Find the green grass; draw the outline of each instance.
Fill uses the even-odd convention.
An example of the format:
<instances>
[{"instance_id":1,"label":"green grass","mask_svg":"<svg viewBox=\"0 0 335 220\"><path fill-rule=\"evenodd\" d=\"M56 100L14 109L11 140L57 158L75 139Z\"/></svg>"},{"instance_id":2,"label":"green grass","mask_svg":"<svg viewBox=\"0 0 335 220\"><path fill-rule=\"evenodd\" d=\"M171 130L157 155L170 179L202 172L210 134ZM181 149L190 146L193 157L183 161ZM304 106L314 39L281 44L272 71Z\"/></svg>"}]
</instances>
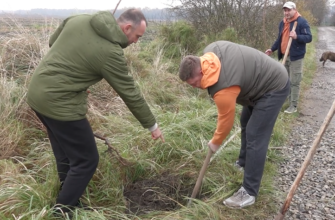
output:
<instances>
[{"instance_id":1,"label":"green grass","mask_svg":"<svg viewBox=\"0 0 335 220\"><path fill-rule=\"evenodd\" d=\"M302 88L302 92L303 94L305 90L309 88L311 84L315 74L315 72L317 68L317 62L318 58L316 56L316 47L315 45L318 40L317 27L312 27L311 30L313 38L312 42L308 44L307 45L307 50L306 55L304 60L303 73Z\"/></svg>"},{"instance_id":2,"label":"green grass","mask_svg":"<svg viewBox=\"0 0 335 220\"><path fill-rule=\"evenodd\" d=\"M148 131L142 128L136 120L104 81L91 88L90 106L88 116L94 131L109 139L110 143L129 164L123 165L114 154L106 153L107 147L104 142L97 139L100 160L97 170L83 196L83 200L94 208L94 212L79 210L74 213L74 219L188 219L192 220L215 219L265 219L275 214L279 209L275 198L278 194L275 187L277 165L282 159L277 149L285 144L290 125L296 117L280 113L272 137L259 196L254 206L241 210L232 210L222 205L222 201L236 191L242 183L242 174L233 168L233 164L238 156L240 144L239 127L239 114L236 114L234 127L229 137L237 133L231 141L213 157L204 178L200 192L201 198L193 201L190 207L186 206L187 196L180 202L180 208L172 211L158 211L138 216L126 213L127 206L123 193L126 186L137 181L145 179L154 179L165 173L181 177L181 188L192 190L207 152L207 143L211 138L216 126L217 107L209 100L205 91L193 89L178 79L177 74L168 70L173 64L163 59L164 46L156 47L156 50L144 51L147 47L135 45L125 50L130 67L130 71L143 95L150 105L164 134L166 142L153 141ZM0 93L5 97L0 104L0 137L4 140L0 144L0 149L11 151L0 160L0 219L53 219L50 211L57 195L59 185L53 155L45 132L25 103L25 95L30 75L22 74L20 69L11 68L11 76L20 75L20 82L8 76L7 72L2 71L7 68L0 68ZM309 44L304 64L304 90L309 86L315 70L315 36L313 43ZM138 54L152 55L150 59L142 60L136 59ZM6 43L0 42L1 49L6 47ZM238 106L236 112L240 112L242 107ZM316 36L316 28L313 28L313 35ZM41 48L42 54L47 51ZM28 31L24 30L21 37ZM15 56L20 54L6 54Z\"/></svg>"}]
</instances>

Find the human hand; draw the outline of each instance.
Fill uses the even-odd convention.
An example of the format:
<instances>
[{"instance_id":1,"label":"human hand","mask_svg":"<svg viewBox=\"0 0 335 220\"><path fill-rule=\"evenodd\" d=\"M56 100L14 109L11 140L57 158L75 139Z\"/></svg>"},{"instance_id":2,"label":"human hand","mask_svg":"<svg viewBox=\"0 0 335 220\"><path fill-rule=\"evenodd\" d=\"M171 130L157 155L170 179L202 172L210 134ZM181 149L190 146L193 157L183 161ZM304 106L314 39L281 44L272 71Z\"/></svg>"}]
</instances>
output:
<instances>
[{"instance_id":1,"label":"human hand","mask_svg":"<svg viewBox=\"0 0 335 220\"><path fill-rule=\"evenodd\" d=\"M290 32L289 36L293 38L293 39L297 39L297 35L295 31L290 31Z\"/></svg>"},{"instance_id":2,"label":"human hand","mask_svg":"<svg viewBox=\"0 0 335 220\"><path fill-rule=\"evenodd\" d=\"M270 55L272 54L272 50L271 49L267 49L265 52L265 54Z\"/></svg>"},{"instance_id":3,"label":"human hand","mask_svg":"<svg viewBox=\"0 0 335 220\"><path fill-rule=\"evenodd\" d=\"M162 133L159 128L158 126L154 131L151 132L151 135L154 140L157 140L159 138L163 141L161 142L165 142L164 137Z\"/></svg>"},{"instance_id":4,"label":"human hand","mask_svg":"<svg viewBox=\"0 0 335 220\"><path fill-rule=\"evenodd\" d=\"M217 153L216 152L220 147L220 145L215 144L210 141L209 140L208 146L212 151L213 153Z\"/></svg>"}]
</instances>

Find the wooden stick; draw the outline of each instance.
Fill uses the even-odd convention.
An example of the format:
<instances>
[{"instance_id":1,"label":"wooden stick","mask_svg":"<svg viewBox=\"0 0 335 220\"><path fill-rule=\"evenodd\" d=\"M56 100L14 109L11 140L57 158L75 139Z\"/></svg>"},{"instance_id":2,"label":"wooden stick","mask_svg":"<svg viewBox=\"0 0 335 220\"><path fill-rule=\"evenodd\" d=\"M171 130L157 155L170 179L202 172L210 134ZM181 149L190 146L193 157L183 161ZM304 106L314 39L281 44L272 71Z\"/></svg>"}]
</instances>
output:
<instances>
[{"instance_id":1,"label":"wooden stick","mask_svg":"<svg viewBox=\"0 0 335 220\"><path fill-rule=\"evenodd\" d=\"M312 158L316 151L316 150L320 143L322 137L331 120L334 115L335 111L335 101L334 101L331 108L328 113L314 141L312 146L309 151L296 178L291 187L284 203L279 214L275 217L275 220L283 220L286 212L288 210L290 203L297 188L306 170L308 165L309 165Z\"/></svg>"},{"instance_id":2,"label":"wooden stick","mask_svg":"<svg viewBox=\"0 0 335 220\"><path fill-rule=\"evenodd\" d=\"M199 174L199 175L194 188L191 197L191 199L189 199L187 206L190 206L192 202L193 199L195 198L199 191L203 178L207 168L210 161L210 159L213 153L211 149L209 147L207 155L204 162Z\"/></svg>"},{"instance_id":3,"label":"wooden stick","mask_svg":"<svg viewBox=\"0 0 335 220\"><path fill-rule=\"evenodd\" d=\"M292 41L292 37L290 37L288 43L285 53L282 63L284 66L289 52L289 51ZM293 26L292 31L295 31L297 25L297 21L295 21Z\"/></svg>"},{"instance_id":4,"label":"wooden stick","mask_svg":"<svg viewBox=\"0 0 335 220\"><path fill-rule=\"evenodd\" d=\"M230 142L231 142L234 137L242 130L239 128L224 144L216 153L212 158L213 151L209 148L206 158L201 169L197 180L191 196L191 199L189 200L187 205L190 206L192 202L193 199L195 198L199 191L200 187L202 183L203 178L209 163L214 159L216 155L218 155L223 148Z\"/></svg>"},{"instance_id":5,"label":"wooden stick","mask_svg":"<svg viewBox=\"0 0 335 220\"><path fill-rule=\"evenodd\" d=\"M232 136L224 143L214 155L210 160L211 163L213 159L214 160L217 155L219 155L226 145L232 141L235 137L236 135L240 133L241 129L242 128L238 128Z\"/></svg>"},{"instance_id":6,"label":"wooden stick","mask_svg":"<svg viewBox=\"0 0 335 220\"><path fill-rule=\"evenodd\" d=\"M119 5L122 0L119 0L119 1L114 10L112 14L114 15Z\"/></svg>"},{"instance_id":7,"label":"wooden stick","mask_svg":"<svg viewBox=\"0 0 335 220\"><path fill-rule=\"evenodd\" d=\"M120 155L117 150L112 147L107 138L103 137L102 136L95 133L94 134L95 137L105 141L105 143L108 147L107 152L113 153L114 151L115 153L117 157L117 158L122 165L126 166L130 164L127 160L120 156Z\"/></svg>"}]
</instances>

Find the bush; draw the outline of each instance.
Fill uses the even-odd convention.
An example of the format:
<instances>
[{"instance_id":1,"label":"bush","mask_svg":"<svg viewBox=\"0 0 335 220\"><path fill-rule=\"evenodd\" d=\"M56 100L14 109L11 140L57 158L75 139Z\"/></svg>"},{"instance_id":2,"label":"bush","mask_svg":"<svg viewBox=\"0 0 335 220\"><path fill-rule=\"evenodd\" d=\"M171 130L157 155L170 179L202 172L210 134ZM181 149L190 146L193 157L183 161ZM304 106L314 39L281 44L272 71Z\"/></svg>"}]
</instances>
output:
<instances>
[{"instance_id":1,"label":"bush","mask_svg":"<svg viewBox=\"0 0 335 220\"><path fill-rule=\"evenodd\" d=\"M190 54L194 53L198 50L199 46L199 40L197 39L197 35L196 31L193 26L183 21L179 21L177 22L161 26L160 33L160 37L166 48L165 56L169 58L179 58L186 54Z\"/></svg>"}]
</instances>

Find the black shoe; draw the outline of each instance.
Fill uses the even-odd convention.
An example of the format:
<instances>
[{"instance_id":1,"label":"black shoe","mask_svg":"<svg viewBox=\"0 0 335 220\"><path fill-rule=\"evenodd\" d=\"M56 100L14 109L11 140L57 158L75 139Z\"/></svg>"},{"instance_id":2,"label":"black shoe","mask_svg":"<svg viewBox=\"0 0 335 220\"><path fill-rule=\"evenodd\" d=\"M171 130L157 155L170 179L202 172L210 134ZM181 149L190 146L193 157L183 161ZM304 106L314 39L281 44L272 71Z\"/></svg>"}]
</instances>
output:
<instances>
[{"instance_id":1,"label":"black shoe","mask_svg":"<svg viewBox=\"0 0 335 220\"><path fill-rule=\"evenodd\" d=\"M73 213L71 209L65 206L63 206L58 204L54 206L52 210L52 215L57 218L59 219L70 220L72 219L73 215Z\"/></svg>"},{"instance_id":2,"label":"black shoe","mask_svg":"<svg viewBox=\"0 0 335 220\"><path fill-rule=\"evenodd\" d=\"M79 200L78 199L76 206L75 204L75 208L77 208L89 211L94 211L94 209L88 205Z\"/></svg>"}]
</instances>

